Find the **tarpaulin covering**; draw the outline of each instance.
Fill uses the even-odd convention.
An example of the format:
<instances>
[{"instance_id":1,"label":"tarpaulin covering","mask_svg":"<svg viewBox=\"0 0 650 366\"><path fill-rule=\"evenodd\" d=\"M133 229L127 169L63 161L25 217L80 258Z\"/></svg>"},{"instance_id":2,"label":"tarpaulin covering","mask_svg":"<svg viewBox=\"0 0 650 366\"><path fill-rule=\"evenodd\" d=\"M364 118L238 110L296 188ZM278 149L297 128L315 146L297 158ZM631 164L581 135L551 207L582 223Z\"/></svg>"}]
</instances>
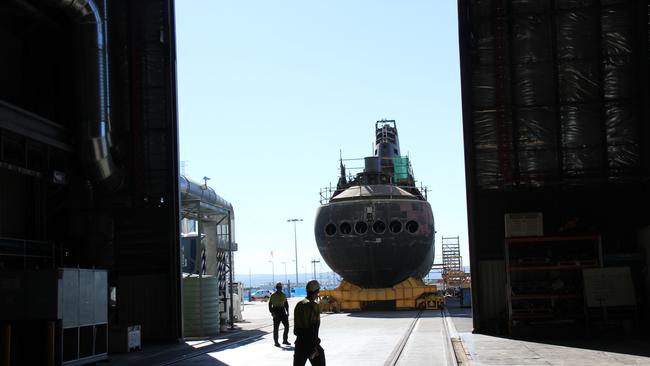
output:
<instances>
[{"instance_id":1,"label":"tarpaulin covering","mask_svg":"<svg viewBox=\"0 0 650 366\"><path fill-rule=\"evenodd\" d=\"M397 156L393 158L394 173L394 177L395 181L402 181L408 179L409 173L409 161L408 157Z\"/></svg>"},{"instance_id":2,"label":"tarpaulin covering","mask_svg":"<svg viewBox=\"0 0 650 366\"><path fill-rule=\"evenodd\" d=\"M645 15L646 2L634 0L474 0L468 2L468 37L460 37L469 41L460 47L467 47L469 85L464 85L464 93L469 93L471 131L475 178L479 189L496 189L511 185L540 185L567 182L585 184L593 182L632 179L644 176L641 155L640 127L646 118L643 106L647 98L643 91L647 82L648 62L639 62L640 50L647 50L649 41L650 5Z\"/></svg>"}]
</instances>

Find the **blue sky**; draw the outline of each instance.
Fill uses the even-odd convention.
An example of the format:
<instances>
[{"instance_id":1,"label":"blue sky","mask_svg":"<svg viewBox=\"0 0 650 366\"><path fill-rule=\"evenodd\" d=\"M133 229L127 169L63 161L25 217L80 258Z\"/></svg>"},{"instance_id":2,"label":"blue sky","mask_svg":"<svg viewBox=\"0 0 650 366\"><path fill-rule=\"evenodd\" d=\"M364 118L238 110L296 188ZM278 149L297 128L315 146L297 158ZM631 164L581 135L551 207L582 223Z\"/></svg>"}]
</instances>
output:
<instances>
[{"instance_id":1,"label":"blue sky","mask_svg":"<svg viewBox=\"0 0 650 366\"><path fill-rule=\"evenodd\" d=\"M371 155L375 121L383 118L396 120L403 154L410 155L416 179L430 189L429 198L436 222L436 255L440 253L440 236L460 236L465 264L469 264L467 249L467 230L456 5L456 1L216 1L178 0L176 6L180 135L180 158L186 162L185 174L199 182L204 175L211 178L209 185L234 206L236 214L236 240L240 247L235 256L235 272L270 273L272 250L275 274L284 273L284 261L289 274L294 274L294 230L287 218L303 218L297 226L299 272L311 271L311 259L319 257L313 233L313 222L319 202L319 189L337 181L339 149L345 158L360 158Z\"/></svg>"}]
</instances>

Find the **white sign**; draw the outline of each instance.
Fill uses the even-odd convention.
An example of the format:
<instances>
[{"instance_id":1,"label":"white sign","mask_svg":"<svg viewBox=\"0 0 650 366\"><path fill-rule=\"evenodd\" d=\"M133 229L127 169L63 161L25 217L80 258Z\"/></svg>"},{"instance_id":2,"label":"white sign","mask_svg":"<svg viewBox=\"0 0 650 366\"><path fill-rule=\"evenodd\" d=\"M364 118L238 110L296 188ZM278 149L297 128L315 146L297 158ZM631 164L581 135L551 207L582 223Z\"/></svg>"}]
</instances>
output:
<instances>
[{"instance_id":1,"label":"white sign","mask_svg":"<svg viewBox=\"0 0 650 366\"><path fill-rule=\"evenodd\" d=\"M629 267L611 267L607 268L599 268L583 269L583 275L586 301L587 307L598 307L627 306L636 304L633 284L630 269Z\"/></svg>"}]
</instances>

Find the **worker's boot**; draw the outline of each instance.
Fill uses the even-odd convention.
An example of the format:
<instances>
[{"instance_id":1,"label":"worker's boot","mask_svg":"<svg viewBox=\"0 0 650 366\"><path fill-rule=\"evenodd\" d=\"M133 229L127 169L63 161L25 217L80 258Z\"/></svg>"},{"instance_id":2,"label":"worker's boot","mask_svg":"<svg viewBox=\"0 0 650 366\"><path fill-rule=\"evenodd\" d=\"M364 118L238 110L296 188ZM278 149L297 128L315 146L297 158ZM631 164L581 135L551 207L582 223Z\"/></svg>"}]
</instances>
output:
<instances>
[{"instance_id":1,"label":"worker's boot","mask_svg":"<svg viewBox=\"0 0 650 366\"><path fill-rule=\"evenodd\" d=\"M283 342L284 345L291 345L290 341L289 343L288 340L285 339Z\"/></svg>"}]
</instances>

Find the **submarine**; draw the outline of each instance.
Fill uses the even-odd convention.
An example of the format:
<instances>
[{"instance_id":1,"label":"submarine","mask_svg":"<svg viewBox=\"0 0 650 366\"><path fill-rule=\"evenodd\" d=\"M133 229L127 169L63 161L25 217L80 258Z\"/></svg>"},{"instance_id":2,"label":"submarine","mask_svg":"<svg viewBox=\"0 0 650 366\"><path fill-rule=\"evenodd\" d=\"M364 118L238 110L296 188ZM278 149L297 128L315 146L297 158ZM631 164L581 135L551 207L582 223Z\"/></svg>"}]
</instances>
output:
<instances>
[{"instance_id":1,"label":"submarine","mask_svg":"<svg viewBox=\"0 0 650 366\"><path fill-rule=\"evenodd\" d=\"M374 156L365 157L361 172L347 176L343 159L340 160L340 176L336 187L329 190L317 211L314 231L319 252L329 267L346 281L362 288L388 288L411 277L421 279L429 273L433 262L435 233L433 212L427 200L425 189L416 187L416 183L408 156L401 156L396 123L394 120L379 120L375 124Z\"/></svg>"}]
</instances>

